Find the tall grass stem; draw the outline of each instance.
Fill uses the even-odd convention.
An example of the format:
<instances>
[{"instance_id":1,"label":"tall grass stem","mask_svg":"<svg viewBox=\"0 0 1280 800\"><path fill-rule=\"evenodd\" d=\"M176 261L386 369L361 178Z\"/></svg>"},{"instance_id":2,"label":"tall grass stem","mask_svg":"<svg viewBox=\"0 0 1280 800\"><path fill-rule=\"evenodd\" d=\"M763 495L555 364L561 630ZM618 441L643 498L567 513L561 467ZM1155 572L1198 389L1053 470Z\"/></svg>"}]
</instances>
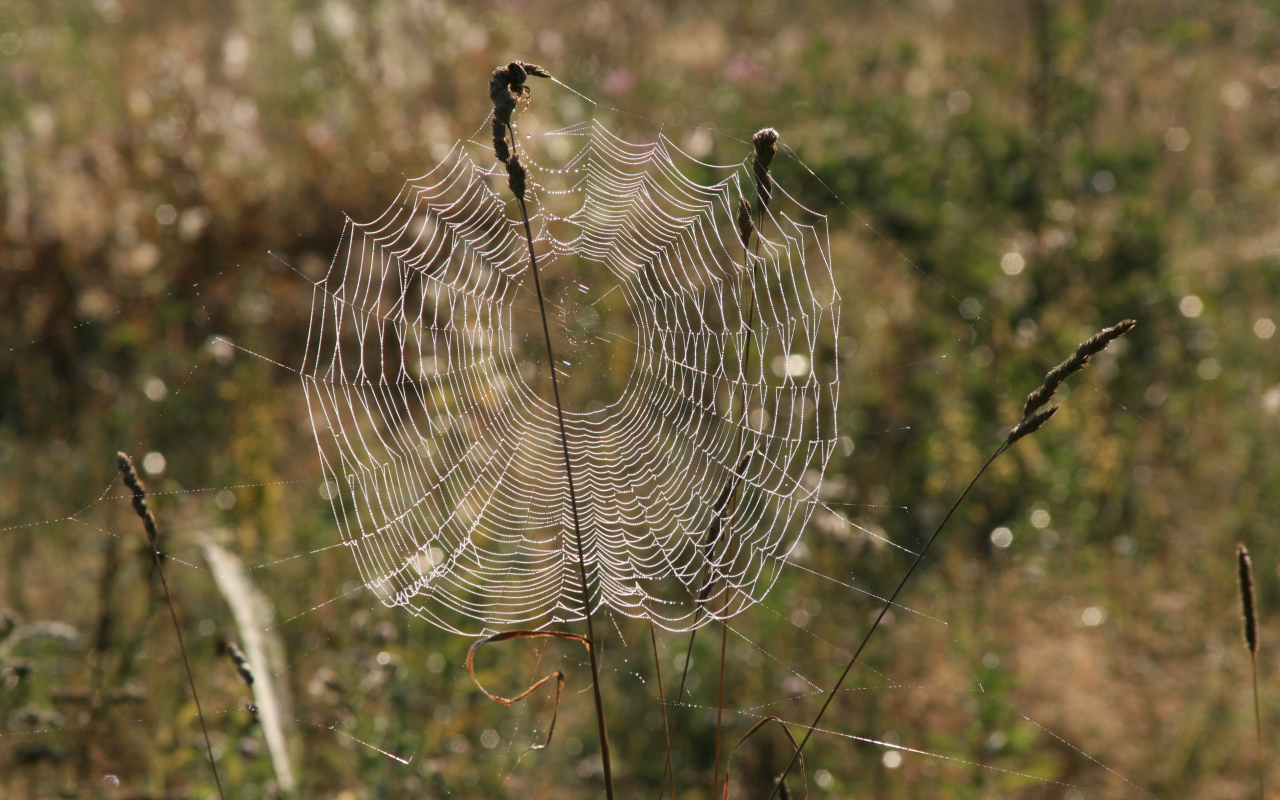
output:
<instances>
[{"instance_id":1,"label":"tall grass stem","mask_svg":"<svg viewBox=\"0 0 1280 800\"><path fill-rule=\"evenodd\" d=\"M154 518L147 505L145 490L136 472L131 457L120 451L117 456L117 465L125 483L132 493L132 506L143 523L171 617L184 666L204 738L207 754L219 797L226 800L219 777L208 731L183 638L172 595L165 576L162 557L158 547L158 532Z\"/></svg>"},{"instance_id":2,"label":"tall grass stem","mask_svg":"<svg viewBox=\"0 0 1280 800\"><path fill-rule=\"evenodd\" d=\"M877 629L903 589L946 524L979 479L998 456L1004 452L1009 446L1007 442L1002 444L983 465L955 501L924 546L919 552L893 592L885 602L876 618L842 672L832 689L828 691L823 704L813 721L807 728L804 736L769 797L771 800L778 795L779 789L796 762L820 721L871 637Z\"/></svg>"},{"instance_id":3,"label":"tall grass stem","mask_svg":"<svg viewBox=\"0 0 1280 800\"><path fill-rule=\"evenodd\" d=\"M1074 354L1048 372L1041 385L1027 397L1022 420L1010 430L1005 440L986 461L962 491L916 557L882 608L833 687L826 695L824 702L814 720L808 727L804 736L770 796L769 800L777 796L779 787L801 755L806 744L868 642L935 541L946 524L980 478L995 460L1021 439L1039 430L1058 411L1058 406L1044 408L1066 378L1083 369L1090 361L1091 357L1105 350L1112 342L1131 331L1137 325L1134 320L1128 319L1100 332L1079 345Z\"/></svg>"},{"instance_id":4,"label":"tall grass stem","mask_svg":"<svg viewBox=\"0 0 1280 800\"><path fill-rule=\"evenodd\" d=\"M531 271L536 291L548 358L566 473L579 571L583 594L584 614L591 646L589 650L593 692L607 798L613 800L614 792L609 744L600 684L600 674L592 618L591 592L587 577L583 544L563 411L556 373L555 361L531 231L525 200L517 193L517 198L529 253Z\"/></svg>"}]
</instances>

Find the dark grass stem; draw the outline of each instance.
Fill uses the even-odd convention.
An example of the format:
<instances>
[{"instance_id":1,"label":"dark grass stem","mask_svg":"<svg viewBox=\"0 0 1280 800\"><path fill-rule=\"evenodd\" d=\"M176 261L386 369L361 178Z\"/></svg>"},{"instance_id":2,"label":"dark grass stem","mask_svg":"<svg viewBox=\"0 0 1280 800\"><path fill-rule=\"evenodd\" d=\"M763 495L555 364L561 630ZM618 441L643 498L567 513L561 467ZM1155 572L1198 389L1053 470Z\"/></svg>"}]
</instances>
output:
<instances>
[{"instance_id":1,"label":"dark grass stem","mask_svg":"<svg viewBox=\"0 0 1280 800\"><path fill-rule=\"evenodd\" d=\"M744 199L740 199L739 232L743 243L746 272L745 278L750 289L750 295L742 370L743 380L739 394L739 418L735 449L735 463L741 456L745 429L747 424L748 404L746 382L751 356L757 298L754 276L755 261L750 250L751 235L755 232L755 256L758 260L760 245L760 231L772 191L764 185L773 186L767 165L772 161L773 146L767 159L762 159L761 152L776 142L776 134L769 128L755 134L756 152L753 169L757 177L758 221L752 226L749 206ZM719 773L722 743L725 675L728 625L723 623L720 656L713 780L713 797L719 796ZM740 484L735 481L728 518L725 524L730 530L738 508ZM726 595L724 606L728 607L729 599ZM728 769L726 764L725 779L728 782ZM731 534L728 542L732 545Z\"/></svg>"},{"instance_id":2,"label":"dark grass stem","mask_svg":"<svg viewBox=\"0 0 1280 800\"><path fill-rule=\"evenodd\" d=\"M747 280L750 290L750 297L742 371L743 377L739 401L740 411L735 450L735 461L740 457L747 419L748 405L746 382L750 361L757 299L754 268L759 256L764 215L772 196L773 180L770 174L770 166L776 153L777 132L770 127L757 132L753 137L753 172L756 178L757 222L752 225L750 205L741 197L738 222L740 235L743 245ZM719 796L719 773L722 741L725 676L728 626L722 624L722 638L720 656L713 782L713 797ZM740 485L735 481L729 515L725 524L731 528L738 507ZM750 244L753 232L755 236L755 259L751 255ZM728 768L726 764L725 776L727 792ZM726 595L725 608L730 603ZM728 545L733 546L731 536Z\"/></svg>"},{"instance_id":3,"label":"dark grass stem","mask_svg":"<svg viewBox=\"0 0 1280 800\"><path fill-rule=\"evenodd\" d=\"M553 349L525 197L527 174L516 153L517 139L511 116L519 100L528 96L530 90L523 84L528 76L550 77L547 71L538 66L521 62L513 62L507 66L495 70L490 85L490 97L494 101L493 120L493 135L495 154L505 165L509 176L509 185L518 203L529 255L531 272L537 297L546 348L564 460L580 579L582 587L594 700L607 800L615 800L610 751L600 683L600 674L592 616L591 592L585 562L585 555L561 398L559 390ZM509 130L510 140L505 137Z\"/></svg>"},{"instance_id":4,"label":"dark grass stem","mask_svg":"<svg viewBox=\"0 0 1280 800\"><path fill-rule=\"evenodd\" d=\"M117 457L119 470L127 487L131 490L133 508L143 523L171 617L184 666L205 742L210 765L219 797L225 799L212 749L210 737L203 713L171 592L164 573L163 562L158 546L158 533L154 518L147 505L145 490L136 472L132 460L127 454L120 452Z\"/></svg>"},{"instance_id":5,"label":"dark grass stem","mask_svg":"<svg viewBox=\"0 0 1280 800\"><path fill-rule=\"evenodd\" d=\"M823 704L813 721L807 728L805 734L770 796L770 800L778 795L779 788L787 777L826 711L871 637L873 635L947 522L957 509L978 480L999 455L1003 453L1009 446L1007 442L1002 444L982 466L956 500L924 546L919 552L893 592L887 600L833 687L827 693Z\"/></svg>"},{"instance_id":6,"label":"dark grass stem","mask_svg":"<svg viewBox=\"0 0 1280 800\"><path fill-rule=\"evenodd\" d=\"M555 362L537 266L530 225L524 197L517 195L529 252L531 269L538 301L547 352L567 479L578 564L583 593L584 613L587 629L587 637L591 643L589 650L593 690L607 799L613 800L614 794L610 753L600 682L596 641L593 628L591 594L585 566L585 552L582 539L565 424L555 367Z\"/></svg>"},{"instance_id":7,"label":"dark grass stem","mask_svg":"<svg viewBox=\"0 0 1280 800\"><path fill-rule=\"evenodd\" d=\"M663 725L667 749L669 755L672 744L672 732L668 719L665 692L663 687L661 666L656 639L656 632L654 623L650 620L650 632L660 704L662 712ZM675 797L674 776L672 776L672 796ZM663 780L663 787L666 782L665 774Z\"/></svg>"},{"instance_id":8,"label":"dark grass stem","mask_svg":"<svg viewBox=\"0 0 1280 800\"><path fill-rule=\"evenodd\" d=\"M722 636L720 654L716 716L716 727L713 780L713 797L717 796L716 790L719 786L719 776L722 741L724 701L728 625L721 622ZM729 604L727 596L725 605ZM726 779L729 773L726 768Z\"/></svg>"},{"instance_id":9,"label":"dark grass stem","mask_svg":"<svg viewBox=\"0 0 1280 800\"><path fill-rule=\"evenodd\" d=\"M691 631L684 661L668 737L664 767L661 780L658 800L663 800L669 774L673 800L676 798L674 770L672 769L673 747L675 731L679 721L685 691L692 651L699 628L695 628ZM697 617L701 612L701 606L696 610L695 626L697 623Z\"/></svg>"},{"instance_id":10,"label":"dark grass stem","mask_svg":"<svg viewBox=\"0 0 1280 800\"><path fill-rule=\"evenodd\" d=\"M802 753L804 748L872 636L954 513L993 462L1022 438L1039 430L1057 411L1058 407L1043 408L1066 378L1084 368L1092 356L1104 350L1111 342L1129 332L1137 324L1132 320L1125 320L1112 327L1104 330L1080 345L1074 354L1047 373L1042 385L1030 394L1024 408L1024 418L1010 430L1006 438L980 468L954 502L914 560L882 607L831 690L827 692L823 703L770 795L769 800L777 797L780 787Z\"/></svg>"},{"instance_id":11,"label":"dark grass stem","mask_svg":"<svg viewBox=\"0 0 1280 800\"><path fill-rule=\"evenodd\" d=\"M1265 800L1265 773L1263 753L1262 732L1257 659L1255 654L1251 660L1254 708L1255 712L1256 740L1260 800Z\"/></svg>"},{"instance_id":12,"label":"dark grass stem","mask_svg":"<svg viewBox=\"0 0 1280 800\"><path fill-rule=\"evenodd\" d=\"M750 249L752 234L756 233L755 241L756 259L759 255L760 239L758 231L771 195L772 180L768 172L768 165L776 148L776 133L771 129L764 129L755 135L756 154L753 160L753 170L757 178L757 210L759 222L754 225L751 218L751 206L744 198L740 198L737 221L740 239L743 245L750 296L742 371L744 382L739 393L739 422L735 447L735 462L740 463L747 412L747 402L745 381L749 366L754 327L754 316L757 299L754 280L754 263ZM719 771L722 746L724 693L727 647L727 626L722 626L717 699L717 714L712 791L714 797L719 789ZM687 648L672 728L678 721L690 662L697 631L696 627L691 633ZM672 795L675 798L674 773L671 769L673 738L668 735L667 750L658 800L662 800L668 772L671 771ZM731 528L731 521L738 505L740 476L736 473L731 482L732 500L727 526ZM741 473L746 466L742 464L736 472ZM769 152L763 159L762 152ZM728 534L731 543L731 529Z\"/></svg>"}]
</instances>

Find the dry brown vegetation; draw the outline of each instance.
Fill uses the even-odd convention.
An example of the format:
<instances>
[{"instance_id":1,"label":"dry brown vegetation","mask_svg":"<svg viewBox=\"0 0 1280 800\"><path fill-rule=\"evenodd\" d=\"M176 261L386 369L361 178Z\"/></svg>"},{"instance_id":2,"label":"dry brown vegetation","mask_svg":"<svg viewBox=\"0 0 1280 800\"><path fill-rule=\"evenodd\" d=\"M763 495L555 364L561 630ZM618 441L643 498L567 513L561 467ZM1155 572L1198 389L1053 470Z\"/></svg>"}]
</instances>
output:
<instances>
[{"instance_id":1,"label":"dry brown vegetation","mask_svg":"<svg viewBox=\"0 0 1280 800\"><path fill-rule=\"evenodd\" d=\"M517 760L550 708L545 700L515 711L487 703L466 678L464 641L379 605L335 541L296 374L211 341L216 334L283 363L297 363L311 291L281 260L314 277L334 252L344 213L367 219L486 118L488 75L514 57L541 63L572 87L628 113L600 112L620 136L653 137L659 124L687 149L734 162L748 153L694 125L748 132L773 125L815 175L780 153L772 171L785 190L830 216L844 302L842 416L853 447L832 460L829 499L870 530L914 549L1020 414L1027 391L1086 335L1128 316L1141 325L1063 389L1063 410L991 469L901 601L909 607L876 635L826 723L831 731L915 748L890 767L884 746L822 733L806 755L812 797L1192 796L1242 798L1257 796L1249 654L1240 641L1233 547L1242 540L1252 553L1260 623L1259 673L1264 732L1280 730L1280 688L1269 642L1277 641L1280 385L1274 324L1280 321L1280 19L1261 2L740 3L296 2L248 4L53 1L0 7L0 609L0 793L7 797L204 797L214 790L151 555L113 470L116 450L163 453L168 464L150 483L173 586L228 798L266 796L276 784L246 688L218 644L238 634L200 548L206 535L251 564L284 650L290 744L305 797L599 797L586 664L570 645L480 658L486 684L507 691L558 664L570 675L555 744ZM878 607L868 596L797 570L729 635L728 706L805 722L834 678ZM657 704L645 628L608 624L603 681L622 797L655 797L664 754ZM806 535L807 566L879 595L893 590L906 556L819 513ZM676 765L681 798L709 797L717 634L700 641ZM735 756L733 798L766 794L789 746L762 733ZM570 93L541 87L533 108L546 127L582 120L590 110ZM684 638L663 639L667 685ZM754 721L732 715L731 741Z\"/></svg>"}]
</instances>

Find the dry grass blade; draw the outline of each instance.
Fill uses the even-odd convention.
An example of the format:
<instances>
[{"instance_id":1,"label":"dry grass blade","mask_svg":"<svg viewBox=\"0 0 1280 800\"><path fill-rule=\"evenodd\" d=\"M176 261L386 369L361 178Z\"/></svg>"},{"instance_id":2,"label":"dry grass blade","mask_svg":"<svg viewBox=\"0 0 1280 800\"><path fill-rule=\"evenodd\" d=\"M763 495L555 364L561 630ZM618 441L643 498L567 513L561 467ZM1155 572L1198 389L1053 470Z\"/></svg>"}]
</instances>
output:
<instances>
[{"instance_id":1,"label":"dry grass blade","mask_svg":"<svg viewBox=\"0 0 1280 800\"><path fill-rule=\"evenodd\" d=\"M289 737L290 705L284 644L276 633L268 630L263 620L270 619L270 603L253 584L239 559L210 540L205 540L202 547L217 587L231 610L244 650L229 642L227 649L242 679L248 684L254 699L253 709L266 744L272 770L282 794L296 793L298 780L289 757Z\"/></svg>"},{"instance_id":2,"label":"dry grass blade","mask_svg":"<svg viewBox=\"0 0 1280 800\"><path fill-rule=\"evenodd\" d=\"M771 722L776 722L781 728L792 746L796 758L798 758L803 782L804 780L804 761L800 746L792 734L784 721L777 717L770 716L760 720L747 731L734 746L726 762L724 787L721 796L721 800L729 800L730 766L733 757L737 750L745 741ZM789 788L785 787L785 774L778 782L775 788L780 787L789 796Z\"/></svg>"},{"instance_id":3,"label":"dry grass blade","mask_svg":"<svg viewBox=\"0 0 1280 800\"><path fill-rule=\"evenodd\" d=\"M219 796L225 800L208 732L190 665L171 593L163 569L163 561L158 546L158 532L154 517L146 503L146 493L130 457L122 451L117 454L117 465L127 487L131 490L133 508L142 521L151 547L154 560L171 616L180 651L205 741L208 758Z\"/></svg>"},{"instance_id":4,"label":"dry grass blade","mask_svg":"<svg viewBox=\"0 0 1280 800\"><path fill-rule=\"evenodd\" d=\"M591 654L594 649L591 642L585 637L570 633L549 631L509 631L476 641L469 650L466 659L466 666L470 676L479 690L492 700L505 706L510 706L530 696L550 680L555 679L556 683L553 711L545 742L532 745L525 751L543 749L549 745L553 736L565 679L562 671L557 670L536 681L521 693L509 698L494 694L484 687L476 674L474 663L475 654L484 645L517 639L534 638L558 638L581 642Z\"/></svg>"},{"instance_id":5,"label":"dry grass blade","mask_svg":"<svg viewBox=\"0 0 1280 800\"><path fill-rule=\"evenodd\" d=\"M736 466L730 481L725 485L712 506L712 518L704 538L704 545L710 559L710 551L719 540L723 524L723 512L726 506L740 484L745 471L756 451L752 449L742 457ZM704 602L707 598L711 586L714 581L713 570L709 570L703 587L700 594L699 601Z\"/></svg>"}]
</instances>

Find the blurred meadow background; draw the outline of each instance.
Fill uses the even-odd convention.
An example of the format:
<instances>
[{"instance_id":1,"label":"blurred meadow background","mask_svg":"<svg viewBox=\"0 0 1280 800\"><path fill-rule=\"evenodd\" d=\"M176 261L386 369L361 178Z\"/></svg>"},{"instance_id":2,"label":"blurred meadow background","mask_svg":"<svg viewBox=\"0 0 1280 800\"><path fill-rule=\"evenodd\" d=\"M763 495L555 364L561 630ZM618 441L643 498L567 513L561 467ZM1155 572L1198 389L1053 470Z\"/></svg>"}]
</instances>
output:
<instances>
[{"instance_id":1,"label":"blurred meadow background","mask_svg":"<svg viewBox=\"0 0 1280 800\"><path fill-rule=\"evenodd\" d=\"M271 637L287 747L300 798L602 797L586 666L570 646L494 648L479 660L488 686L510 695L559 664L569 680L552 746L520 756L543 732L552 707L545 693L509 710L485 700L465 673L467 641L381 606L340 547L297 374L242 349L296 367L304 344L312 290L336 250L344 213L365 221L486 121L490 70L515 58L537 63L605 107L614 133L641 142L662 132L691 153L722 163L744 159L750 131L774 125L800 160L780 155L773 173L787 191L828 216L842 302L842 436L823 494L862 526L914 550L1020 413L1025 394L1086 335L1129 316L1140 326L1072 383L1060 415L983 478L901 600L910 607L877 634L805 755L809 797L1257 797L1248 655L1241 642L1233 549L1241 541L1253 551L1261 611L1263 728L1280 733L1278 522L1280 403L1280 23L1274 3L1051 0L876 2L556 2L0 0L0 795L6 797L205 798L216 792L150 552L114 470L117 449L134 454L152 491L180 616L227 798L285 793L225 644L241 635L210 569L210 541L246 565ZM807 723L877 609L910 561L820 510L805 533L801 562L842 583L790 570L762 605L733 621L726 688L729 745L763 713ZM665 749L646 628L603 625L606 699L621 797L656 797ZM695 648L689 699L676 735L679 797L710 798L718 627ZM732 797L765 798L790 751L784 738L766 730L734 755ZM593 106L558 86L533 82L533 109L549 128L592 118ZM659 637L668 694L687 639Z\"/></svg>"}]
</instances>

